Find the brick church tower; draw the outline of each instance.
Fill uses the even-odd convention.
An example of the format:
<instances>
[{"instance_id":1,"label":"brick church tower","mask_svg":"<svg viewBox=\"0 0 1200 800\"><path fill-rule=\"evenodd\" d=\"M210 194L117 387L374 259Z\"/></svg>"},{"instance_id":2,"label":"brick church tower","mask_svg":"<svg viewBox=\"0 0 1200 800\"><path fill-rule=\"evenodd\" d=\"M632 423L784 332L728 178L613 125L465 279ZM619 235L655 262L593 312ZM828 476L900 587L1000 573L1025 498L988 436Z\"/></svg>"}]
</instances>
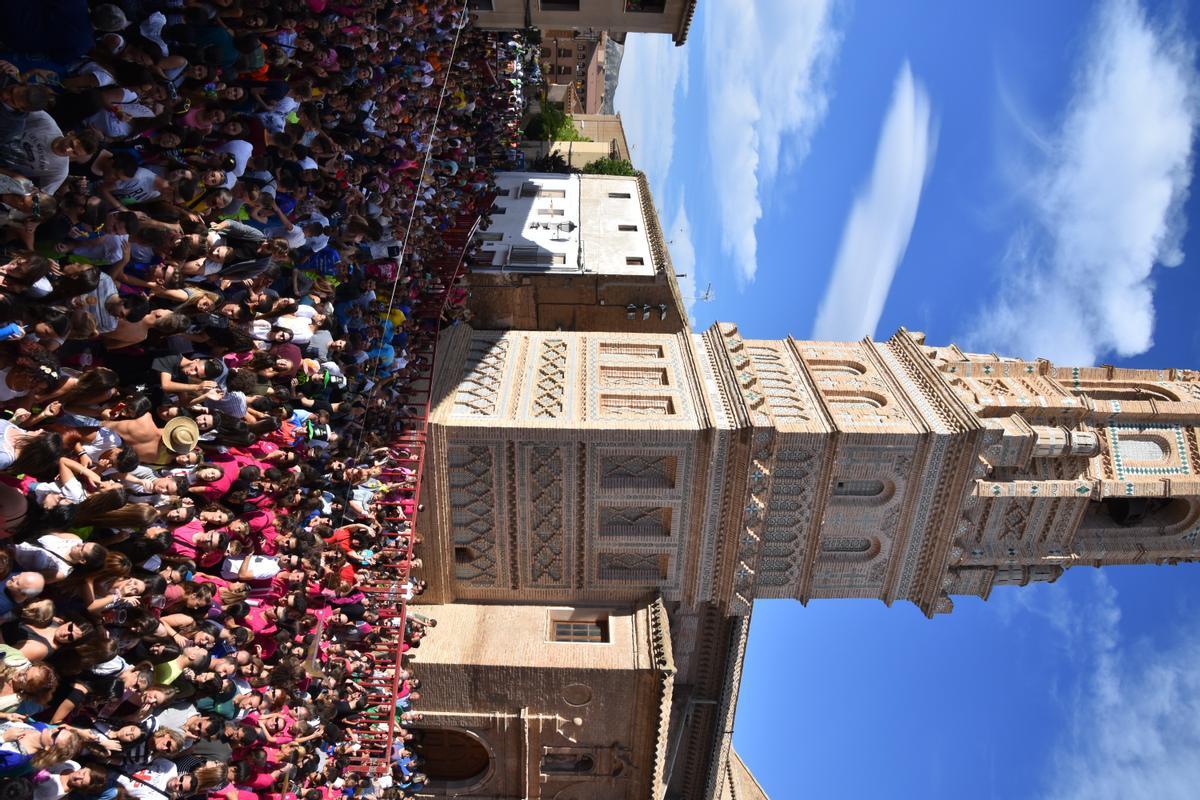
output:
<instances>
[{"instance_id":1,"label":"brick church tower","mask_svg":"<svg viewBox=\"0 0 1200 800\"><path fill-rule=\"evenodd\" d=\"M926 345L922 335L902 330L885 342L846 343L743 339L735 325L719 324L700 334L452 330L441 344L427 481L426 544L430 612L450 628L418 656L431 687L426 722L449 754L472 751L471 768L441 768L432 746L433 796L587 798L732 798L765 796L731 748L732 720L754 598L909 600L928 616L952 611L954 595L989 596L994 587L1052 580L1076 565L1171 564L1195 559L1200 528L1199 373L1064 367Z\"/></svg>"}]
</instances>

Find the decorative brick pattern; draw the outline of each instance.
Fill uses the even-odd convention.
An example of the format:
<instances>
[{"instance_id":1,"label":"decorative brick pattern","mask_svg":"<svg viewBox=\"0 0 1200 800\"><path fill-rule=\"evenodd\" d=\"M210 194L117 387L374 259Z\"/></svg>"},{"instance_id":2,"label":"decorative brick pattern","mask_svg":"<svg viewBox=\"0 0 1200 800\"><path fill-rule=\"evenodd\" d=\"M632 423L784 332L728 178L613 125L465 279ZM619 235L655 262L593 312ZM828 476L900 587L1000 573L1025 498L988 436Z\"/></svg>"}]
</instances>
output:
<instances>
[{"instance_id":1,"label":"decorative brick pattern","mask_svg":"<svg viewBox=\"0 0 1200 800\"><path fill-rule=\"evenodd\" d=\"M550 339L542 342L533 390L531 416L536 419L555 418L562 416L565 408L564 401L567 380L568 346L567 342L561 339Z\"/></svg>"},{"instance_id":2,"label":"decorative brick pattern","mask_svg":"<svg viewBox=\"0 0 1200 800\"><path fill-rule=\"evenodd\" d=\"M602 489L611 490L629 489L634 490L657 490L674 488L678 462L676 456L664 455L649 455L624 454L603 456L600 467Z\"/></svg>"},{"instance_id":3,"label":"decorative brick pattern","mask_svg":"<svg viewBox=\"0 0 1200 800\"><path fill-rule=\"evenodd\" d=\"M671 532L671 509L667 508L635 506L600 507L599 529L600 538L624 538L657 540L668 537Z\"/></svg>"},{"instance_id":4,"label":"decorative brick pattern","mask_svg":"<svg viewBox=\"0 0 1200 800\"><path fill-rule=\"evenodd\" d=\"M599 347L600 356L619 356L638 359L664 358L664 351L662 345L634 342L600 342Z\"/></svg>"},{"instance_id":5,"label":"decorative brick pattern","mask_svg":"<svg viewBox=\"0 0 1200 800\"><path fill-rule=\"evenodd\" d=\"M598 562L598 576L601 581L613 583L621 583L641 585L651 585L666 579L667 556L658 554L626 553L601 553Z\"/></svg>"},{"instance_id":6,"label":"decorative brick pattern","mask_svg":"<svg viewBox=\"0 0 1200 800\"><path fill-rule=\"evenodd\" d=\"M1189 462L1187 441L1182 427L1177 425L1142 423L1118 424L1108 424L1108 441L1112 451L1112 458L1116 478L1120 481L1132 476L1163 476L1192 474ZM1161 465L1151 466L1142 465L1147 461L1161 461Z\"/></svg>"},{"instance_id":7,"label":"decorative brick pattern","mask_svg":"<svg viewBox=\"0 0 1200 800\"><path fill-rule=\"evenodd\" d=\"M494 451L486 446L454 447L448 453L452 538L457 553L462 553L466 558L456 559L458 580L479 586L492 586L497 583L496 534L496 507L493 474Z\"/></svg>"},{"instance_id":8,"label":"decorative brick pattern","mask_svg":"<svg viewBox=\"0 0 1200 800\"><path fill-rule=\"evenodd\" d=\"M669 416L675 414L675 406L672 398L667 396L600 394L599 399L599 408L601 416L612 417L642 417Z\"/></svg>"},{"instance_id":9,"label":"decorative brick pattern","mask_svg":"<svg viewBox=\"0 0 1200 800\"><path fill-rule=\"evenodd\" d=\"M660 367L649 367L602 365L600 369L600 384L602 388L620 388L624 387L645 388L662 387L669 383L667 369Z\"/></svg>"},{"instance_id":10,"label":"decorative brick pattern","mask_svg":"<svg viewBox=\"0 0 1200 800\"><path fill-rule=\"evenodd\" d=\"M1192 392L1180 373L1094 368L1067 369L925 346L903 331L884 344L745 341L733 325L720 325L699 336L539 333L478 334L462 346L462 377L446 420L461 418L468 439L449 464L451 541L462 548L454 571L464 586L595 593L607 587L658 589L669 602L714 602L731 614L747 613L753 597L874 597L913 600L928 614L949 608L946 592L966 586L990 592L992 571L1004 567L1005 576L1046 574L1044 558L1133 563L1166 552L1173 540L1189 555L1200 524L1200 476L1196 476L1196 428L1179 415L1191 410ZM1106 522L1105 498L1147 498L1154 503L1111 510L1123 523ZM1124 520L1135 512L1159 519L1154 538ZM1162 537L1164 527L1177 526L1179 538ZM988 572L956 578L959 568Z\"/></svg>"},{"instance_id":11,"label":"decorative brick pattern","mask_svg":"<svg viewBox=\"0 0 1200 800\"><path fill-rule=\"evenodd\" d=\"M507 339L476 338L471 341L461 381L456 394L454 414L464 416L493 416L498 413L501 389L510 344Z\"/></svg>"},{"instance_id":12,"label":"decorative brick pattern","mask_svg":"<svg viewBox=\"0 0 1200 800\"><path fill-rule=\"evenodd\" d=\"M562 451L555 447L532 447L529 452L529 488L530 542L529 567L530 581L534 586L542 584L559 585L564 579L564 530L565 526L563 482L564 474L564 462Z\"/></svg>"}]
</instances>

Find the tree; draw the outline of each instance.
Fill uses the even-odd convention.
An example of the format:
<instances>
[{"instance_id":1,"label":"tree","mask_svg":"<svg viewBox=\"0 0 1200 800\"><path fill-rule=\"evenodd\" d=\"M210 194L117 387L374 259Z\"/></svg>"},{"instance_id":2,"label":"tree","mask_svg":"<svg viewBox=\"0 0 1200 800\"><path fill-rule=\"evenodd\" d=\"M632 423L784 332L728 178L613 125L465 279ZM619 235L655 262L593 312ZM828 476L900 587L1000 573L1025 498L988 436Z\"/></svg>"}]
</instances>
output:
<instances>
[{"instance_id":1,"label":"tree","mask_svg":"<svg viewBox=\"0 0 1200 800\"><path fill-rule=\"evenodd\" d=\"M531 169L536 172L567 174L578 173L579 169L574 167L569 164L561 153L550 153L531 162Z\"/></svg>"},{"instance_id":2,"label":"tree","mask_svg":"<svg viewBox=\"0 0 1200 800\"><path fill-rule=\"evenodd\" d=\"M605 157L592 162L582 168L582 172L586 174L593 174L634 177L639 174L629 160Z\"/></svg>"},{"instance_id":3,"label":"tree","mask_svg":"<svg viewBox=\"0 0 1200 800\"><path fill-rule=\"evenodd\" d=\"M525 137L530 140L537 141L592 141L587 137L581 136L576 130L571 116L565 113L560 108L545 103L542 112L532 116L526 124L525 131Z\"/></svg>"}]
</instances>

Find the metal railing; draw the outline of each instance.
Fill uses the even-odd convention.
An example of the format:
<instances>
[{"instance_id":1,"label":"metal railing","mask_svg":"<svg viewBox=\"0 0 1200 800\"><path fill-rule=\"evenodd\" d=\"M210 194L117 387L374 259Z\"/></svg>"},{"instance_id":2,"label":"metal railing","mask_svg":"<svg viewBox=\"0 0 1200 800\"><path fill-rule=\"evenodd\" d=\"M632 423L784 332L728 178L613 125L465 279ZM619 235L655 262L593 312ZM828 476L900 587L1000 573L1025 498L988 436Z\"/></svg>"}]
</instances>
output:
<instances>
[{"instance_id":1,"label":"metal railing","mask_svg":"<svg viewBox=\"0 0 1200 800\"><path fill-rule=\"evenodd\" d=\"M388 773L399 727L396 698L404 678L405 631L408 623L409 573L418 532L416 528L436 364L436 336L454 283L465 271L465 254L478 223L478 215L462 215L444 236L450 254L426 265L436 281L418 297L412 310L424 335L409 346L410 364L402 371L408 384L401 403L420 409L418 414L397 417L393 424L388 462L380 477L382 481L396 485L375 503L389 512L384 517L383 538L390 541L404 536L405 546L379 548L371 565L364 570L367 576L357 588L365 595L364 606L380 615L378 626L385 629L385 635L370 643L346 643L347 649L371 654L374 665L372 673L357 682L367 693L366 709L346 720L346 728L352 732L357 748L347 759L346 773L378 777ZM482 199L478 208L487 209L492 199Z\"/></svg>"}]
</instances>

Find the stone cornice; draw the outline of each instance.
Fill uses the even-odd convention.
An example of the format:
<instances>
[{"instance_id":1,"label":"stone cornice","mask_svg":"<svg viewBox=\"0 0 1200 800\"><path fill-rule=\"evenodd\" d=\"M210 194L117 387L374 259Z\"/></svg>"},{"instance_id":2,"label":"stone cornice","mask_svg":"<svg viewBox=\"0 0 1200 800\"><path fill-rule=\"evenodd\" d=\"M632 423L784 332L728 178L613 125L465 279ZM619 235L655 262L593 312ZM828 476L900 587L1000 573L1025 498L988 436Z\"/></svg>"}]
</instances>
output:
<instances>
[{"instance_id":1,"label":"stone cornice","mask_svg":"<svg viewBox=\"0 0 1200 800\"><path fill-rule=\"evenodd\" d=\"M660 273L673 272L673 267L661 228L648 181L643 172L639 173L636 178L638 193L646 234L656 271Z\"/></svg>"},{"instance_id":2,"label":"stone cornice","mask_svg":"<svg viewBox=\"0 0 1200 800\"><path fill-rule=\"evenodd\" d=\"M943 592L940 585L941 578L946 569L950 551L954 545L959 509L973 482L972 470L983 444L983 431L977 430L974 435L956 440L952 456L946 460L948 468L934 498L935 513L931 517L912 588L908 596L930 618L936 613L947 613L952 609L941 606Z\"/></svg>"},{"instance_id":3,"label":"stone cornice","mask_svg":"<svg viewBox=\"0 0 1200 800\"><path fill-rule=\"evenodd\" d=\"M920 410L927 413L929 409L948 431L955 432L975 430L983 427L973 412L945 381L941 372L934 366L921 348L906 329L902 328L884 344L899 361L928 405Z\"/></svg>"},{"instance_id":4,"label":"stone cornice","mask_svg":"<svg viewBox=\"0 0 1200 800\"><path fill-rule=\"evenodd\" d=\"M658 718L651 770L651 777L648 797L652 800L662 800L666 787L664 779L670 728L671 713L674 695L674 677L676 672L672 651L668 616L662 597L658 595L648 608L651 654L654 660L654 667L659 677L659 697Z\"/></svg>"},{"instance_id":5,"label":"stone cornice","mask_svg":"<svg viewBox=\"0 0 1200 800\"><path fill-rule=\"evenodd\" d=\"M721 699L716 717L718 727L714 741L713 755L710 762L706 786L703 796L706 800L717 800L719 796L719 777L727 768L732 750L732 740L737 701L742 675L750 625L750 615L734 619L727 650L729 654L724 675Z\"/></svg>"},{"instance_id":6,"label":"stone cornice","mask_svg":"<svg viewBox=\"0 0 1200 800\"><path fill-rule=\"evenodd\" d=\"M796 584L795 598L805 605L811 598L813 580L820 551L819 542L820 527L832 488L831 483L840 436L837 431L833 431L824 439L820 470L814 478L817 487L813 499L813 507L802 568Z\"/></svg>"}]
</instances>

